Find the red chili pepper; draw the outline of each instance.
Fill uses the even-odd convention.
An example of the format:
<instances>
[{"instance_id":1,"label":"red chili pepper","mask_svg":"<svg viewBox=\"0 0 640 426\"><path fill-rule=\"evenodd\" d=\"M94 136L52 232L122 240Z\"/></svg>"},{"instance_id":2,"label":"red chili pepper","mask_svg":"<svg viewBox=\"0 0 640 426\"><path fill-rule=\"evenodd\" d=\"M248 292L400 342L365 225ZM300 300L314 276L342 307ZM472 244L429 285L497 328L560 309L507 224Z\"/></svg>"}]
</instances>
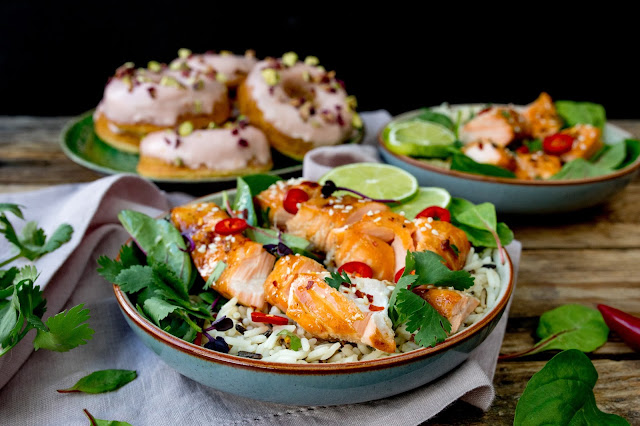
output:
<instances>
[{"instance_id":1,"label":"red chili pepper","mask_svg":"<svg viewBox=\"0 0 640 426\"><path fill-rule=\"evenodd\" d=\"M516 149L516 151L517 153L526 154L530 152L529 148L527 146L523 145Z\"/></svg>"},{"instance_id":2,"label":"red chili pepper","mask_svg":"<svg viewBox=\"0 0 640 426\"><path fill-rule=\"evenodd\" d=\"M251 312L251 318L253 322L268 323L274 325L288 325L288 319L284 317L276 315L266 314L259 312Z\"/></svg>"},{"instance_id":3,"label":"red chili pepper","mask_svg":"<svg viewBox=\"0 0 640 426\"><path fill-rule=\"evenodd\" d=\"M369 306L369 310L373 312L377 311L381 311L385 308L384 307L380 307L375 305L370 304Z\"/></svg>"},{"instance_id":4,"label":"red chili pepper","mask_svg":"<svg viewBox=\"0 0 640 426\"><path fill-rule=\"evenodd\" d=\"M543 149L545 153L558 156L570 151L572 147L574 142L574 138L570 135L566 134L557 133L546 137L543 141Z\"/></svg>"},{"instance_id":5,"label":"red chili pepper","mask_svg":"<svg viewBox=\"0 0 640 426\"><path fill-rule=\"evenodd\" d=\"M216 223L215 228L215 232L222 235L230 235L240 233L244 231L248 226L247 222L243 219L239 218L226 218Z\"/></svg>"},{"instance_id":6,"label":"red chili pepper","mask_svg":"<svg viewBox=\"0 0 640 426\"><path fill-rule=\"evenodd\" d=\"M202 344L202 338L203 334L201 332L197 332L196 337L193 342L194 345L201 346Z\"/></svg>"},{"instance_id":7,"label":"red chili pepper","mask_svg":"<svg viewBox=\"0 0 640 426\"><path fill-rule=\"evenodd\" d=\"M416 215L416 218L420 217L427 218L431 217L431 218L445 222L451 222L451 217L450 212L446 209L442 208L438 206L432 206L426 208Z\"/></svg>"},{"instance_id":8,"label":"red chili pepper","mask_svg":"<svg viewBox=\"0 0 640 426\"><path fill-rule=\"evenodd\" d=\"M394 280L396 284L402 276L405 270L405 268L404 267L397 271L394 277ZM412 270L411 275L415 275L415 271L413 271Z\"/></svg>"},{"instance_id":9,"label":"red chili pepper","mask_svg":"<svg viewBox=\"0 0 640 426\"><path fill-rule=\"evenodd\" d=\"M286 211L292 214L296 214L298 211L298 204L309 200L309 196L308 193L301 189L297 188L291 188L286 192L283 202L283 206Z\"/></svg>"},{"instance_id":10,"label":"red chili pepper","mask_svg":"<svg viewBox=\"0 0 640 426\"><path fill-rule=\"evenodd\" d=\"M608 327L619 335L625 343L635 351L640 353L640 318L631 315L627 313L609 306L598 303L597 308L601 313Z\"/></svg>"},{"instance_id":11,"label":"red chili pepper","mask_svg":"<svg viewBox=\"0 0 640 426\"><path fill-rule=\"evenodd\" d=\"M363 278L372 278L373 274L372 268L368 265L362 262L352 261L354 262L348 262L342 265L338 269L338 273L342 273L343 271L347 273L359 276Z\"/></svg>"}]
</instances>

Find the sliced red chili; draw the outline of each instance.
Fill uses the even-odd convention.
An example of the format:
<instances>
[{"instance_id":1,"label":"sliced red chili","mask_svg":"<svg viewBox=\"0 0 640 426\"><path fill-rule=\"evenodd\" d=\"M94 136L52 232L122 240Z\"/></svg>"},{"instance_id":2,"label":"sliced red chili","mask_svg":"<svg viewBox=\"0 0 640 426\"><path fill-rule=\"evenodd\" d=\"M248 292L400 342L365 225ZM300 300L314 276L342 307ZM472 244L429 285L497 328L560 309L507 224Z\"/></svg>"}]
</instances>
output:
<instances>
[{"instance_id":1,"label":"sliced red chili","mask_svg":"<svg viewBox=\"0 0 640 426\"><path fill-rule=\"evenodd\" d=\"M215 232L222 235L230 235L240 233L244 231L248 226L247 222L243 219L239 218L226 218L216 223L215 228Z\"/></svg>"},{"instance_id":2,"label":"sliced red chili","mask_svg":"<svg viewBox=\"0 0 640 426\"><path fill-rule=\"evenodd\" d=\"M380 311L384 310L384 307L382 307L370 304L369 306L369 310L374 312L376 311Z\"/></svg>"},{"instance_id":3,"label":"sliced red chili","mask_svg":"<svg viewBox=\"0 0 640 426\"><path fill-rule=\"evenodd\" d=\"M543 141L543 149L545 153L558 156L570 151L572 147L574 142L574 138L570 135L566 134L557 133L546 137Z\"/></svg>"},{"instance_id":4,"label":"sliced red chili","mask_svg":"<svg viewBox=\"0 0 640 426\"><path fill-rule=\"evenodd\" d=\"M397 271L394 277L394 282L397 283L402 276L405 270L405 267L404 267ZM411 275L415 275L415 271L413 271L412 270Z\"/></svg>"},{"instance_id":5,"label":"sliced red chili","mask_svg":"<svg viewBox=\"0 0 640 426\"><path fill-rule=\"evenodd\" d=\"M438 206L432 206L426 208L416 215L416 218L420 217L427 218L431 217L431 218L445 222L451 222L451 217L450 212L446 209L442 208Z\"/></svg>"},{"instance_id":6,"label":"sliced red chili","mask_svg":"<svg viewBox=\"0 0 640 426\"><path fill-rule=\"evenodd\" d=\"M266 314L259 312L252 312L251 315L252 322L267 323L274 325L288 325L288 319L284 317L276 315Z\"/></svg>"},{"instance_id":7,"label":"sliced red chili","mask_svg":"<svg viewBox=\"0 0 640 426\"><path fill-rule=\"evenodd\" d=\"M372 268L368 265L362 262L354 261L352 262L348 262L342 265L338 269L338 273L342 273L343 271L350 274L359 276L363 278L372 278L373 274Z\"/></svg>"},{"instance_id":8,"label":"sliced red chili","mask_svg":"<svg viewBox=\"0 0 640 426\"><path fill-rule=\"evenodd\" d=\"M517 153L526 154L530 152L529 148L527 146L523 145L519 147L516 150Z\"/></svg>"},{"instance_id":9,"label":"sliced red chili","mask_svg":"<svg viewBox=\"0 0 640 426\"><path fill-rule=\"evenodd\" d=\"M310 199L307 192L299 188L291 188L286 192L283 202L283 206L286 211L292 214L296 214L299 208L298 205Z\"/></svg>"}]
</instances>

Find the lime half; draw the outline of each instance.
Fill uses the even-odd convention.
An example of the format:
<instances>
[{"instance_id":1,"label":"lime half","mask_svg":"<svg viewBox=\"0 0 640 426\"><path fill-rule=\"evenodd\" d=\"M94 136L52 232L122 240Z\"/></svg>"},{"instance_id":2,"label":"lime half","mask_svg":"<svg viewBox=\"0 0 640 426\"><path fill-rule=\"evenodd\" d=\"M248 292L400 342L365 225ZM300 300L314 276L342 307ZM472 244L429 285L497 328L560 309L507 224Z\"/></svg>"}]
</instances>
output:
<instances>
[{"instance_id":1,"label":"lime half","mask_svg":"<svg viewBox=\"0 0 640 426\"><path fill-rule=\"evenodd\" d=\"M419 186L415 177L403 169L390 165L382 163L353 163L334 168L329 171L319 179L319 183L322 184L329 180L333 181L337 186L347 188L363 194L369 198L376 199L388 199L402 202L411 198L417 193Z\"/></svg>"},{"instance_id":2,"label":"lime half","mask_svg":"<svg viewBox=\"0 0 640 426\"><path fill-rule=\"evenodd\" d=\"M386 131L386 143L389 150L397 154L413 156L442 156L448 146L454 143L456 139L454 132L442 125L434 122L419 120L412 120L392 123L388 125Z\"/></svg>"},{"instance_id":3,"label":"lime half","mask_svg":"<svg viewBox=\"0 0 640 426\"><path fill-rule=\"evenodd\" d=\"M393 206L391 210L397 213L404 212L404 216L408 219L413 220L416 215L427 207L434 206L445 208L449 205L451 198L449 192L442 188L436 187L420 187L416 195L407 201L397 206Z\"/></svg>"}]
</instances>

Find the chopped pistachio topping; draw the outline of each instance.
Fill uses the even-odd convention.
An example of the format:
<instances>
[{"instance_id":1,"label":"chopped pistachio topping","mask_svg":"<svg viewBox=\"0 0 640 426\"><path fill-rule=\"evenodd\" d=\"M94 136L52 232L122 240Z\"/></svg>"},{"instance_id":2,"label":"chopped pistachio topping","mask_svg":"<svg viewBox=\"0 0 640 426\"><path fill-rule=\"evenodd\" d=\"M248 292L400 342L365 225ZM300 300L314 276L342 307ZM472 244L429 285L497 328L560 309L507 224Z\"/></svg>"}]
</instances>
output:
<instances>
[{"instance_id":1,"label":"chopped pistachio topping","mask_svg":"<svg viewBox=\"0 0 640 426\"><path fill-rule=\"evenodd\" d=\"M302 77L305 82L309 82L311 79L310 73L306 70L305 69L302 73Z\"/></svg>"},{"instance_id":2,"label":"chopped pistachio topping","mask_svg":"<svg viewBox=\"0 0 640 426\"><path fill-rule=\"evenodd\" d=\"M209 129L214 129L218 127L215 122L209 122L208 126L206 127Z\"/></svg>"},{"instance_id":3,"label":"chopped pistachio topping","mask_svg":"<svg viewBox=\"0 0 640 426\"><path fill-rule=\"evenodd\" d=\"M357 100L355 96L351 95L345 98L345 101L347 105L351 110L355 110L357 106Z\"/></svg>"},{"instance_id":4,"label":"chopped pistachio topping","mask_svg":"<svg viewBox=\"0 0 640 426\"><path fill-rule=\"evenodd\" d=\"M322 65L318 65L316 68L320 71L322 72L326 72L326 70Z\"/></svg>"},{"instance_id":5,"label":"chopped pistachio topping","mask_svg":"<svg viewBox=\"0 0 640 426\"><path fill-rule=\"evenodd\" d=\"M182 88L183 88L182 84L177 80L170 76L166 75L162 77L160 81L160 85L169 87Z\"/></svg>"},{"instance_id":6,"label":"chopped pistachio topping","mask_svg":"<svg viewBox=\"0 0 640 426\"><path fill-rule=\"evenodd\" d=\"M174 160L174 165L177 167L181 167L185 164L184 163L182 159L183 158L178 157Z\"/></svg>"},{"instance_id":7,"label":"chopped pistachio topping","mask_svg":"<svg viewBox=\"0 0 640 426\"><path fill-rule=\"evenodd\" d=\"M186 136L190 135L193 131L194 129L193 125L190 121L186 121L182 123L181 123L178 129L178 133L182 136Z\"/></svg>"},{"instance_id":8,"label":"chopped pistachio topping","mask_svg":"<svg viewBox=\"0 0 640 426\"><path fill-rule=\"evenodd\" d=\"M185 59L189 57L192 53L191 50L184 48L182 48L178 50L178 54L179 58Z\"/></svg>"},{"instance_id":9,"label":"chopped pistachio topping","mask_svg":"<svg viewBox=\"0 0 640 426\"><path fill-rule=\"evenodd\" d=\"M245 119L248 118L244 115L242 114L238 116L236 120L237 121L247 120Z\"/></svg>"},{"instance_id":10,"label":"chopped pistachio topping","mask_svg":"<svg viewBox=\"0 0 640 426\"><path fill-rule=\"evenodd\" d=\"M352 117L352 126L356 128L361 128L363 127L363 123L361 118L360 118L359 114L355 113L354 113Z\"/></svg>"},{"instance_id":11,"label":"chopped pistachio topping","mask_svg":"<svg viewBox=\"0 0 640 426\"><path fill-rule=\"evenodd\" d=\"M147 67L150 71L154 72L158 72L161 71L162 67L160 63L156 61L149 61Z\"/></svg>"},{"instance_id":12,"label":"chopped pistachio topping","mask_svg":"<svg viewBox=\"0 0 640 426\"><path fill-rule=\"evenodd\" d=\"M319 64L319 60L317 57L313 56L307 56L304 61L306 65L315 66Z\"/></svg>"},{"instance_id":13,"label":"chopped pistachio topping","mask_svg":"<svg viewBox=\"0 0 640 426\"><path fill-rule=\"evenodd\" d=\"M136 78L137 81L141 83L150 82L152 82L152 80L148 77L144 75L137 75Z\"/></svg>"},{"instance_id":14,"label":"chopped pistachio topping","mask_svg":"<svg viewBox=\"0 0 640 426\"><path fill-rule=\"evenodd\" d=\"M197 114L202 113L202 101L198 100L194 100L194 112Z\"/></svg>"},{"instance_id":15,"label":"chopped pistachio topping","mask_svg":"<svg viewBox=\"0 0 640 426\"><path fill-rule=\"evenodd\" d=\"M186 63L180 60L175 60L169 65L169 69L174 70L178 70L185 69L187 68Z\"/></svg>"},{"instance_id":16,"label":"chopped pistachio topping","mask_svg":"<svg viewBox=\"0 0 640 426\"><path fill-rule=\"evenodd\" d=\"M234 124L231 122L225 122L223 126L223 128L230 128L234 127Z\"/></svg>"},{"instance_id":17,"label":"chopped pistachio topping","mask_svg":"<svg viewBox=\"0 0 640 426\"><path fill-rule=\"evenodd\" d=\"M127 62L122 65L123 68L134 68L135 66L136 65L132 62Z\"/></svg>"},{"instance_id":18,"label":"chopped pistachio topping","mask_svg":"<svg viewBox=\"0 0 640 426\"><path fill-rule=\"evenodd\" d=\"M125 75L127 76L122 77L122 80L131 90L132 86L133 86L131 77L129 75Z\"/></svg>"},{"instance_id":19,"label":"chopped pistachio topping","mask_svg":"<svg viewBox=\"0 0 640 426\"><path fill-rule=\"evenodd\" d=\"M282 60L283 64L290 67L294 65L297 61L298 59L298 55L294 52L287 52L282 56Z\"/></svg>"},{"instance_id":20,"label":"chopped pistachio topping","mask_svg":"<svg viewBox=\"0 0 640 426\"><path fill-rule=\"evenodd\" d=\"M274 69L272 68L266 68L261 71L261 73L263 78L268 85L272 86L276 85L279 81L280 80L280 76L278 72Z\"/></svg>"},{"instance_id":21,"label":"chopped pistachio topping","mask_svg":"<svg viewBox=\"0 0 640 426\"><path fill-rule=\"evenodd\" d=\"M220 55L225 56L229 56L234 54L231 51L227 50L221 50L220 53Z\"/></svg>"},{"instance_id":22,"label":"chopped pistachio topping","mask_svg":"<svg viewBox=\"0 0 640 426\"><path fill-rule=\"evenodd\" d=\"M216 75L216 80L222 83L224 83L229 80L225 73L218 72Z\"/></svg>"},{"instance_id":23,"label":"chopped pistachio topping","mask_svg":"<svg viewBox=\"0 0 640 426\"><path fill-rule=\"evenodd\" d=\"M255 58L256 54L255 50L251 49L249 49L245 51L245 57L250 58Z\"/></svg>"},{"instance_id":24,"label":"chopped pistachio topping","mask_svg":"<svg viewBox=\"0 0 640 426\"><path fill-rule=\"evenodd\" d=\"M203 89L205 85L203 80L199 80L194 83L193 82L193 86L194 90L201 90Z\"/></svg>"}]
</instances>

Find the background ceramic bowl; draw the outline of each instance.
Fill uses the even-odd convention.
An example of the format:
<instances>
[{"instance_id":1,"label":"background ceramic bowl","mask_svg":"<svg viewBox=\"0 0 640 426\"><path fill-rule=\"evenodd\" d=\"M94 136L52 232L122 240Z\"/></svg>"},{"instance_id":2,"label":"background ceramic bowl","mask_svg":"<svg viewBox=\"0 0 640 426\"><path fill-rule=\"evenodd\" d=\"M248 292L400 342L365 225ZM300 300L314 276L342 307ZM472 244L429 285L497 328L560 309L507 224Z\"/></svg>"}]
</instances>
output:
<instances>
[{"instance_id":1,"label":"background ceramic bowl","mask_svg":"<svg viewBox=\"0 0 640 426\"><path fill-rule=\"evenodd\" d=\"M403 168L415 176L421 186L436 186L446 188L453 196L466 199L475 203L490 202L494 204L498 212L521 214L557 213L577 210L601 203L623 189L634 177L640 167L640 158L624 168L613 173L597 177L570 180L540 181L485 176L441 168L407 156L393 153L384 144L381 131L378 137L380 155L385 162ZM614 143L633 137L630 133L607 122L602 137L605 143ZM409 119L419 114L421 110L415 110L394 117L392 121Z\"/></svg>"},{"instance_id":2,"label":"background ceramic bowl","mask_svg":"<svg viewBox=\"0 0 640 426\"><path fill-rule=\"evenodd\" d=\"M507 252L507 260L504 265L499 264L497 270L502 279L502 287L495 306L473 325L432 348L425 348L389 357L357 362L329 364L287 364L255 360L214 351L186 342L162 330L141 316L126 294L117 285L113 286L118 304L127 322L136 335L167 364L185 376L212 388L249 398L278 403L296 405L336 405L363 402L387 397L410 390L430 382L450 371L462 363L477 346L482 343L493 330L500 319L513 292L513 266ZM221 195L195 200L221 202Z\"/></svg>"}]
</instances>

